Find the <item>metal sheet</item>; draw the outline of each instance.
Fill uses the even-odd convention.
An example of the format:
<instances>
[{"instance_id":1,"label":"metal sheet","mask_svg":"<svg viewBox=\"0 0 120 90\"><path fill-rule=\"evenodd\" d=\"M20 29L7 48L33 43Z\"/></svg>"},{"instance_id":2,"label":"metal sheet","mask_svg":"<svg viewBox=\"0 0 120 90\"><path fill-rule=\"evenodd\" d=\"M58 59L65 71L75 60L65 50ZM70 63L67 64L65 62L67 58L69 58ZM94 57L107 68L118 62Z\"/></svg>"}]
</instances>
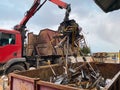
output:
<instances>
[{"instance_id":1,"label":"metal sheet","mask_svg":"<svg viewBox=\"0 0 120 90\"><path fill-rule=\"evenodd\" d=\"M12 80L12 88L11 86L12 90L34 90L34 83L30 82L24 80L24 81L20 79L14 78Z\"/></svg>"},{"instance_id":2,"label":"metal sheet","mask_svg":"<svg viewBox=\"0 0 120 90\"><path fill-rule=\"evenodd\" d=\"M107 12L105 13L109 12L120 9L120 0L94 0L97 5L105 12Z\"/></svg>"},{"instance_id":3,"label":"metal sheet","mask_svg":"<svg viewBox=\"0 0 120 90\"><path fill-rule=\"evenodd\" d=\"M55 47L58 43L59 42L59 38L54 38L54 35L55 37L58 33L59 32L48 29L43 29L45 30L41 30L38 36L37 41L36 48L39 55L44 55L42 56L46 55L44 56L51 55L57 55L57 54L61 55L62 53L58 51L60 50L56 49L55 48Z\"/></svg>"}]
</instances>

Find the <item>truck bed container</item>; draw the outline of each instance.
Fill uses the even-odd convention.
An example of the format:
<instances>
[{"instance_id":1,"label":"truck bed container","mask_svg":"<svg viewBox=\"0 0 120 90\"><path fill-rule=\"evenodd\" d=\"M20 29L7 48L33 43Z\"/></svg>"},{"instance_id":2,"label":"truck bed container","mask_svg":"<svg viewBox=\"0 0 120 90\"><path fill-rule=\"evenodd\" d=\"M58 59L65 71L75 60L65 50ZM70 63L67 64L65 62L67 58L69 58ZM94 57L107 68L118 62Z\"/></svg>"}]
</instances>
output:
<instances>
[{"instance_id":1,"label":"truck bed container","mask_svg":"<svg viewBox=\"0 0 120 90\"><path fill-rule=\"evenodd\" d=\"M44 66L39 69L26 71L25 72L21 72L14 74L16 73L11 73L9 76L9 78L10 90L89 90L87 89L81 89L73 87L72 87L65 85L60 85L48 82L51 75L52 76L53 74L49 66ZM101 72L102 76L107 79L111 79L110 83L109 83L105 86L104 90L120 90L120 64L107 63L104 63L100 64L96 64L98 68ZM57 74L62 74L63 72L64 71L62 66L56 65L52 65L53 68Z\"/></svg>"}]
</instances>

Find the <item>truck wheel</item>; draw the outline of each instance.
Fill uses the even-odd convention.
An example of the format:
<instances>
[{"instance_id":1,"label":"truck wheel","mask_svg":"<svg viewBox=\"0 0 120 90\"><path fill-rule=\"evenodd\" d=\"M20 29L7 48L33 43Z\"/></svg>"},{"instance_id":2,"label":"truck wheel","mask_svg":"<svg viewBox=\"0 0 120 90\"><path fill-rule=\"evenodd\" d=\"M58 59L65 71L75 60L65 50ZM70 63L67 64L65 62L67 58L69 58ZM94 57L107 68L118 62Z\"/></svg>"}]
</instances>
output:
<instances>
[{"instance_id":1,"label":"truck wheel","mask_svg":"<svg viewBox=\"0 0 120 90\"><path fill-rule=\"evenodd\" d=\"M6 74L8 74L14 72L15 73L16 72L25 71L25 68L23 66L19 65L13 65L15 66L11 66L7 71Z\"/></svg>"}]
</instances>

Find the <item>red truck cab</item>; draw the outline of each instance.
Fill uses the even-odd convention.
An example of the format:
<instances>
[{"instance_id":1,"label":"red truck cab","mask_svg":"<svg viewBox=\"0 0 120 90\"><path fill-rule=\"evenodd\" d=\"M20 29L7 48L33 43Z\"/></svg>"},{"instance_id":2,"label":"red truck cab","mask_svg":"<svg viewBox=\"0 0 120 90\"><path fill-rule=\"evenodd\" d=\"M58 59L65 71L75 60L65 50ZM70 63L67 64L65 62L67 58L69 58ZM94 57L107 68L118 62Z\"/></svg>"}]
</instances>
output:
<instances>
[{"instance_id":1,"label":"red truck cab","mask_svg":"<svg viewBox=\"0 0 120 90\"><path fill-rule=\"evenodd\" d=\"M22 49L21 35L19 31L13 30L8 30L0 29L0 63L5 63L14 58L21 58L21 47Z\"/></svg>"}]
</instances>

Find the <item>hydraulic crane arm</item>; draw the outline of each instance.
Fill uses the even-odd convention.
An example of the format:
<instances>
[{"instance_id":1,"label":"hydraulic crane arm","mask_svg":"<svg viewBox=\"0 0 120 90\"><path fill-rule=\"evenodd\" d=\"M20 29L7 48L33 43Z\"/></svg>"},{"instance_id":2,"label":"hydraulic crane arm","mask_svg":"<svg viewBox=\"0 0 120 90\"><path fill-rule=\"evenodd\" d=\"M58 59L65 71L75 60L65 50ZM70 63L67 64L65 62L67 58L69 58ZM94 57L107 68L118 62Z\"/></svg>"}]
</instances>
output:
<instances>
[{"instance_id":1,"label":"hydraulic crane arm","mask_svg":"<svg viewBox=\"0 0 120 90\"><path fill-rule=\"evenodd\" d=\"M40 5L41 0L34 0L34 2L30 9L28 10L25 16L21 21L19 25L20 26L16 28L14 28L18 30L19 29L22 27L25 27L27 22L28 22L31 17L43 6L47 0L46 0L41 4ZM60 0L48 0L51 2L57 5L62 8L66 9L66 11L67 17L65 15L66 18L70 15L67 14L71 11L70 5Z\"/></svg>"},{"instance_id":2,"label":"hydraulic crane arm","mask_svg":"<svg viewBox=\"0 0 120 90\"><path fill-rule=\"evenodd\" d=\"M48 0L55 4L62 8L63 8L67 9L68 5L68 4L60 0Z\"/></svg>"},{"instance_id":3,"label":"hydraulic crane arm","mask_svg":"<svg viewBox=\"0 0 120 90\"><path fill-rule=\"evenodd\" d=\"M41 2L41 0L34 0L34 2L30 9L28 10L25 16L18 25L17 25L13 28L21 33L22 36L23 34L22 38L25 38L25 34L26 32L25 27L26 29L26 24L33 15L44 5L47 0L44 0L42 4L40 4ZM69 14L71 10L70 5L71 4L68 4L60 0L48 0L51 2L57 5L61 8L67 9L66 10L64 21L69 20Z\"/></svg>"},{"instance_id":4,"label":"hydraulic crane arm","mask_svg":"<svg viewBox=\"0 0 120 90\"><path fill-rule=\"evenodd\" d=\"M41 6L40 4L40 0L34 0L34 2L30 9L28 10L25 16L20 23L20 25L25 26L28 21L37 11ZM44 4L47 0L46 0L42 3Z\"/></svg>"},{"instance_id":5,"label":"hydraulic crane arm","mask_svg":"<svg viewBox=\"0 0 120 90\"><path fill-rule=\"evenodd\" d=\"M70 20L69 19L69 14L71 10L70 4L68 4L60 0L48 0L55 4L59 6L61 8L67 9L66 10L64 21Z\"/></svg>"}]
</instances>

